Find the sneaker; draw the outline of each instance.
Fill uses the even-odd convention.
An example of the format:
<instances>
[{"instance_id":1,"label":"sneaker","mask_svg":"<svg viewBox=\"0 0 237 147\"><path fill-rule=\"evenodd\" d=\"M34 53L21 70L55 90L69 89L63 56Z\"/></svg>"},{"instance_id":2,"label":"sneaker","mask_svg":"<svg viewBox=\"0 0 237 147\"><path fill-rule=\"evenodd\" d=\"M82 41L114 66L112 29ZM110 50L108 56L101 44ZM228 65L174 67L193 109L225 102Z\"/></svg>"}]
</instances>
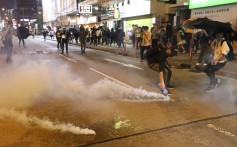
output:
<instances>
[{"instance_id":1,"label":"sneaker","mask_svg":"<svg viewBox=\"0 0 237 147\"><path fill-rule=\"evenodd\" d=\"M211 85L204 91L206 92L210 92L215 91L215 89L217 85L216 83L215 85Z\"/></svg>"},{"instance_id":2,"label":"sneaker","mask_svg":"<svg viewBox=\"0 0 237 147\"><path fill-rule=\"evenodd\" d=\"M167 88L170 89L175 89L173 86L169 85L167 85Z\"/></svg>"},{"instance_id":3,"label":"sneaker","mask_svg":"<svg viewBox=\"0 0 237 147\"><path fill-rule=\"evenodd\" d=\"M161 91L164 96L167 96L168 94L168 90L166 88L162 88Z\"/></svg>"}]
</instances>

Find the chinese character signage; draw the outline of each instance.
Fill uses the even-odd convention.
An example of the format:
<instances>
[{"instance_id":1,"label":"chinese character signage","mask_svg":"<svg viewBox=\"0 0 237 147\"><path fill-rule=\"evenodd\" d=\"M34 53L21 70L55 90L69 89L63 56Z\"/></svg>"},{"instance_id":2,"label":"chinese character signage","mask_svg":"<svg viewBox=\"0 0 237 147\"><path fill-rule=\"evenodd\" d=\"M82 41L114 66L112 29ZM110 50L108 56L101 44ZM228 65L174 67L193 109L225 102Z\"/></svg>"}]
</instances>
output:
<instances>
[{"instance_id":1,"label":"chinese character signage","mask_svg":"<svg viewBox=\"0 0 237 147\"><path fill-rule=\"evenodd\" d=\"M79 12L80 13L92 13L92 5L80 5L78 6Z\"/></svg>"}]
</instances>

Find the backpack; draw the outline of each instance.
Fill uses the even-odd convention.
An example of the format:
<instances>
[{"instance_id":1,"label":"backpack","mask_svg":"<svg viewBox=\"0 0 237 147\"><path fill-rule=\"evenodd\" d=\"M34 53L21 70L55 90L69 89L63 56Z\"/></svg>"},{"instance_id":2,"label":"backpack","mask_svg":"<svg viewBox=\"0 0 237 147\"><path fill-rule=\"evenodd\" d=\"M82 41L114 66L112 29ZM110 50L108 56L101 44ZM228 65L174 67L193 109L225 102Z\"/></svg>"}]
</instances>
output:
<instances>
[{"instance_id":1,"label":"backpack","mask_svg":"<svg viewBox=\"0 0 237 147\"><path fill-rule=\"evenodd\" d=\"M228 59L226 60L230 60L228 58L232 57L233 55L233 48L231 44L230 45L230 41L229 43L228 41L224 39L224 40L221 41L221 47L224 41L225 43L225 40L229 48L229 51L225 57Z\"/></svg>"}]
</instances>

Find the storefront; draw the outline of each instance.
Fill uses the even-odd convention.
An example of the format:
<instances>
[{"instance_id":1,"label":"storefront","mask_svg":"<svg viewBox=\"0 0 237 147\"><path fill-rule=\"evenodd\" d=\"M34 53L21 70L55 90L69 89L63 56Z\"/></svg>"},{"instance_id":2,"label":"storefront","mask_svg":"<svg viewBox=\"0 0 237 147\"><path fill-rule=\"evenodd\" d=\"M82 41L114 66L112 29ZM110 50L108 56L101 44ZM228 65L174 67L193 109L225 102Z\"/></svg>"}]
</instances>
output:
<instances>
[{"instance_id":1,"label":"storefront","mask_svg":"<svg viewBox=\"0 0 237 147\"><path fill-rule=\"evenodd\" d=\"M110 29L115 28L113 29L118 28L119 28L119 25L118 25L121 20L120 18L119 20L119 13L118 9L114 7L112 5L109 7L107 7L106 12L106 14L101 15L101 21L103 25Z\"/></svg>"},{"instance_id":2,"label":"storefront","mask_svg":"<svg viewBox=\"0 0 237 147\"><path fill-rule=\"evenodd\" d=\"M123 29L126 33L134 23L135 24L139 26L147 26L150 28L152 27L153 21L153 16L149 13L151 12L150 9L151 2L150 1L142 0L130 0L130 3L119 3L119 11L120 17L123 21Z\"/></svg>"},{"instance_id":3,"label":"storefront","mask_svg":"<svg viewBox=\"0 0 237 147\"><path fill-rule=\"evenodd\" d=\"M98 22L98 17L96 16L89 17L81 16L78 21L77 24L79 25L83 25L85 27L90 27L90 28L94 26L98 26L101 24L99 23Z\"/></svg>"}]
</instances>

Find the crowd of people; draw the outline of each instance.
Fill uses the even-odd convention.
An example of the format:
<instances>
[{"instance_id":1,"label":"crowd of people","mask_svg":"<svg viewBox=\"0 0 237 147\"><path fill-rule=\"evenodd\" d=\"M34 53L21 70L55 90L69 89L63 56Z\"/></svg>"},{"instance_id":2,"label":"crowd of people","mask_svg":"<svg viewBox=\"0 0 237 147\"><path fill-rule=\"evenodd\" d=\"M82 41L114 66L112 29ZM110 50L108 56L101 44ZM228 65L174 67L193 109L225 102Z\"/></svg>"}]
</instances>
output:
<instances>
[{"instance_id":1,"label":"crowd of people","mask_svg":"<svg viewBox=\"0 0 237 147\"><path fill-rule=\"evenodd\" d=\"M13 26L13 22L10 20L9 20L4 27L2 31L1 38L1 42L0 46L5 49L7 54L6 63L10 63L12 62L12 58L11 58L13 51L13 36L17 37L19 41L19 48L21 48L21 43L24 48L26 48L25 41L30 35L29 29L24 26L24 23L19 24L21 25L15 29Z\"/></svg>"},{"instance_id":2,"label":"crowd of people","mask_svg":"<svg viewBox=\"0 0 237 147\"><path fill-rule=\"evenodd\" d=\"M208 91L214 90L220 80L215 77L215 72L224 67L227 61L235 59L233 51L233 47L234 33L225 34L223 31L217 31L213 34L209 34L204 30L201 29L190 33L185 32L182 28L175 29L168 21L165 26L159 26L153 23L153 27L133 25L126 31L128 39L128 43L132 44L136 53L140 50L140 62L143 62L145 58L149 67L159 73L159 86L163 94L166 95L171 94L169 89L174 88L170 83L172 73L171 66L168 61L169 57L176 55L180 52L184 53L189 52L200 53L197 65L201 64L206 66L201 70L205 72L210 79L210 85L207 90ZM68 55L68 43L74 40L81 45L81 54L86 54L86 44L90 44L95 46L102 45L110 45L115 44L120 48L124 46L125 32L120 28L114 30L113 27L111 30L105 27L99 27L85 28L82 25L78 30L70 31L70 29L62 28L57 28L56 33L52 30L49 31L45 30L42 33L46 42L47 34L53 39L55 36L57 40L57 47L63 55L65 51ZM25 40L29 35L29 30L25 28L23 24L15 30L11 21L9 21L3 32L2 42L7 50L7 57L6 62L11 63L12 46L13 48L12 37L14 34L19 40L19 47L21 47L21 42L25 48ZM212 56L207 59L207 53L210 52Z\"/></svg>"},{"instance_id":3,"label":"crowd of people","mask_svg":"<svg viewBox=\"0 0 237 147\"><path fill-rule=\"evenodd\" d=\"M136 56L140 51L140 62L142 62L146 59L149 67L159 73L159 85L162 92L165 96L172 93L168 90L174 88L170 83L172 72L171 67L168 61L168 58L178 54L179 53L187 53L185 52L201 54L199 56L197 65L202 64L206 64L205 70L203 70L210 78L210 85L207 91L213 90L216 86L219 81L220 80L215 78L215 72L221 68L226 64L219 64L219 59L220 55L211 63L206 63L205 58L208 48L215 48L224 54L225 54L226 60L220 62L225 62L228 60L235 60L232 46L234 37L233 34L230 34L222 37L228 46L224 49L220 49L220 45L214 47L213 42L217 42L218 39L220 43L220 38L215 38L217 35L217 31L214 37L212 34L208 34L205 30L201 29L196 30L192 33L186 32L181 28L177 28L172 26L169 22L166 22L164 26L159 26L155 23L151 29L147 26L139 26L134 24L129 26L125 33L121 28L115 29L109 29L103 26L97 27L95 26L91 28L85 28L81 26L78 31L71 32L65 28L61 30L57 29L56 36L58 44L57 47L62 49L62 53L64 53L64 49L65 47L68 54L68 43L74 40L81 43L81 54L85 53L85 48L86 44L90 44L95 46L110 45L117 45L118 48L124 47L125 40L127 39L126 43L133 45ZM217 54L214 50L213 54ZM49 33L51 35L54 33ZM55 36L50 36L51 38Z\"/></svg>"}]
</instances>

